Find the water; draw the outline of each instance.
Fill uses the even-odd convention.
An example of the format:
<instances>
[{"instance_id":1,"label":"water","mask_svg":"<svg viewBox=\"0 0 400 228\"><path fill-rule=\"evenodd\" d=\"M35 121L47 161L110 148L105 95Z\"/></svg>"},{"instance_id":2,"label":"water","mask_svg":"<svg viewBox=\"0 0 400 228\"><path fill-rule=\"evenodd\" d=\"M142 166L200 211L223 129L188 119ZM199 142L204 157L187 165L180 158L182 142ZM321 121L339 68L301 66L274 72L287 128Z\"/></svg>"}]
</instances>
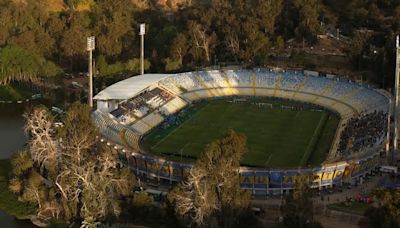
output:
<instances>
[{"instance_id":1,"label":"water","mask_svg":"<svg viewBox=\"0 0 400 228\"><path fill-rule=\"evenodd\" d=\"M11 158L14 153L19 150L23 148L27 141L27 137L25 134L23 129L24 125L24 121L22 115L24 111L26 106L22 104L0 104L0 143L1 147L0 152L0 159L6 159ZM11 216L0 210L0 228L27 228L36 227L28 220L24 221L18 220Z\"/></svg>"},{"instance_id":2,"label":"water","mask_svg":"<svg viewBox=\"0 0 400 228\"><path fill-rule=\"evenodd\" d=\"M25 136L23 128L24 126L24 122L22 116L16 115L18 116L0 116L0 138L2 142L1 145L2 145L0 153L0 159L6 159L11 157L17 151L23 148L24 144L26 143L27 139L26 134Z\"/></svg>"},{"instance_id":3,"label":"water","mask_svg":"<svg viewBox=\"0 0 400 228\"><path fill-rule=\"evenodd\" d=\"M18 220L11 216L0 210L0 227L5 228L32 228L36 227L29 221L31 220Z\"/></svg>"},{"instance_id":4,"label":"water","mask_svg":"<svg viewBox=\"0 0 400 228\"><path fill-rule=\"evenodd\" d=\"M23 129L24 125L24 121L22 115L22 114L25 109L25 105L21 104L9 105L10 104L4 105L0 105L0 136L1 144L0 159L6 159L11 157L18 150L22 149L27 140L26 136Z\"/></svg>"}]
</instances>

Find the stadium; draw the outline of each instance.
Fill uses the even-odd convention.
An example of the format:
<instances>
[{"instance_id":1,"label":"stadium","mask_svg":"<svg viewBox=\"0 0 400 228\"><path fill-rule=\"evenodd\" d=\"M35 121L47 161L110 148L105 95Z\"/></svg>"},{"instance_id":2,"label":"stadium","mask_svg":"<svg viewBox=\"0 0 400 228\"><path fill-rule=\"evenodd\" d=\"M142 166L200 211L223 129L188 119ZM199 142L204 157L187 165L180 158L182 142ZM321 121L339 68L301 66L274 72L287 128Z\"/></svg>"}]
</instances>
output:
<instances>
[{"instance_id":1,"label":"stadium","mask_svg":"<svg viewBox=\"0 0 400 228\"><path fill-rule=\"evenodd\" d=\"M172 183L182 180L197 157L208 143L220 137L230 128L247 136L247 151L241 162L242 166L240 170L241 187L250 190L256 195L281 194L292 189L295 178L300 175L305 176L310 186L316 188L327 188L348 183L361 183L366 175L377 167L380 161L380 154L385 148L390 94L362 83L348 80L338 76L310 71L302 71L275 69L227 70L200 71L172 74L149 74L132 77L109 86L97 94L94 98L97 102L97 109L93 113L93 119L105 141L109 141L126 154L128 162L137 175L160 182Z\"/></svg>"}]
</instances>

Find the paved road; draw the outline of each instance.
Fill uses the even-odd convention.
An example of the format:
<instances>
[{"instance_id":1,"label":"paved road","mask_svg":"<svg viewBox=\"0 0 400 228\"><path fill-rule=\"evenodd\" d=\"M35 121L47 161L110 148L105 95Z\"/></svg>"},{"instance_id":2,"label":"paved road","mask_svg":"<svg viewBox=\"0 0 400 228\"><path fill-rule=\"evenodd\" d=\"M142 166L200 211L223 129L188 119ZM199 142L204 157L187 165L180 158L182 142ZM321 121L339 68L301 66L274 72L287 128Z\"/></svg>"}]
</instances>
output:
<instances>
[{"instance_id":1,"label":"paved road","mask_svg":"<svg viewBox=\"0 0 400 228\"><path fill-rule=\"evenodd\" d=\"M361 193L362 194L367 194L377 187L381 179L389 178L387 175L382 176L376 175L363 184L356 186L354 186L350 189L343 189L342 193L337 190L333 189L334 192L330 194L326 191L321 193L323 197L319 196L313 197L315 203L325 205L330 204L336 202L341 202L345 201L349 197L353 198L357 195ZM279 198L273 197L275 198L270 198L266 200L259 198L252 200L253 204L258 205L280 205L283 199Z\"/></svg>"}]
</instances>

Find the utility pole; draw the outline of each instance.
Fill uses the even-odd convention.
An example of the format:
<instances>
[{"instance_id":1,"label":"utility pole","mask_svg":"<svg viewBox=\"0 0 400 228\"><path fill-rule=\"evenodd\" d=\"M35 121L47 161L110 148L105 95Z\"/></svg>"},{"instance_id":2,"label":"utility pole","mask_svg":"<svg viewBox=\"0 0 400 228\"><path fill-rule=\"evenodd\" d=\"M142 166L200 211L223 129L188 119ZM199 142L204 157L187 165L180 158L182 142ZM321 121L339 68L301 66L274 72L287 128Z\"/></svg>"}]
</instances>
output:
<instances>
[{"instance_id":1,"label":"utility pole","mask_svg":"<svg viewBox=\"0 0 400 228\"><path fill-rule=\"evenodd\" d=\"M398 118L399 98L399 92L400 80L399 76L400 58L399 36L397 36L396 39L396 57L395 86L395 101L393 113L394 117L394 132L393 145L392 162L394 162L395 155L397 154L398 146L398 128L399 122Z\"/></svg>"},{"instance_id":2,"label":"utility pole","mask_svg":"<svg viewBox=\"0 0 400 228\"><path fill-rule=\"evenodd\" d=\"M93 108L93 60L92 53L95 48L95 37L93 36L87 38L87 50L89 53L89 62L88 66L89 80L89 86L88 93L89 91L88 97L88 101L90 109L91 108Z\"/></svg>"},{"instance_id":3,"label":"utility pole","mask_svg":"<svg viewBox=\"0 0 400 228\"><path fill-rule=\"evenodd\" d=\"M144 75L144 42L145 28L145 24L143 23L141 24L140 25L140 30L139 34L141 37L141 53L140 57L141 61L141 75Z\"/></svg>"}]
</instances>

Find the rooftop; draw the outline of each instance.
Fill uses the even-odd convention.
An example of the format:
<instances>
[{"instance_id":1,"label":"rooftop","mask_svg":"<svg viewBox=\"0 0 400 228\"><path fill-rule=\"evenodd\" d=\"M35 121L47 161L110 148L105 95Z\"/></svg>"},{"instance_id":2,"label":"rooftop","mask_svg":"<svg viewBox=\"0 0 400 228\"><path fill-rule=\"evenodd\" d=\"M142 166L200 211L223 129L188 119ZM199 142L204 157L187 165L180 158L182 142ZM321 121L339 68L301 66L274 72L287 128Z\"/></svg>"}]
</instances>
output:
<instances>
[{"instance_id":1,"label":"rooftop","mask_svg":"<svg viewBox=\"0 0 400 228\"><path fill-rule=\"evenodd\" d=\"M134 76L129 78L118 82L108 87L101 91L96 95L95 95L93 99L98 100L125 100L133 97L151 85L158 82L162 79L170 76L170 74L147 74L143 75Z\"/></svg>"}]
</instances>

